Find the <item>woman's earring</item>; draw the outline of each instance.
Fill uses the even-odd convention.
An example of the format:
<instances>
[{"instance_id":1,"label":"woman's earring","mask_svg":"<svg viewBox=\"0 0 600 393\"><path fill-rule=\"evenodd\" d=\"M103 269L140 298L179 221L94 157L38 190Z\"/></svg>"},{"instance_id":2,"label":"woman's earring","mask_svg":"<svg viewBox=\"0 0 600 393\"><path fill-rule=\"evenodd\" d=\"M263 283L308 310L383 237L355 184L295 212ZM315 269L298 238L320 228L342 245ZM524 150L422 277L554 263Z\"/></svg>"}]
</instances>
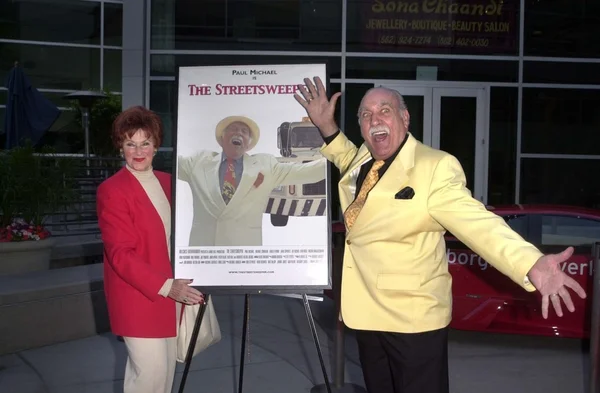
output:
<instances>
[{"instance_id":1,"label":"woman's earring","mask_svg":"<svg viewBox=\"0 0 600 393\"><path fill-rule=\"evenodd\" d=\"M123 150L120 150L120 155L123 159L124 157L124 155Z\"/></svg>"},{"instance_id":2,"label":"woman's earring","mask_svg":"<svg viewBox=\"0 0 600 393\"><path fill-rule=\"evenodd\" d=\"M156 149L153 154L153 156L156 156L157 152Z\"/></svg>"}]
</instances>

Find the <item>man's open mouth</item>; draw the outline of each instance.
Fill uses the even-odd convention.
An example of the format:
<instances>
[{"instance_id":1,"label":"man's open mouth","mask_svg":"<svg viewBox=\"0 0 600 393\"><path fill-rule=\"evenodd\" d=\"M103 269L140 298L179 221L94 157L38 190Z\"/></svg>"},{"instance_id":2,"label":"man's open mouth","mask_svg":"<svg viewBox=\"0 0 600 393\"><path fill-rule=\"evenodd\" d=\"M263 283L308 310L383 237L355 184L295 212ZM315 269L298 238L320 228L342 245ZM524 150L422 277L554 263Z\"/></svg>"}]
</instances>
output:
<instances>
[{"instance_id":1,"label":"man's open mouth","mask_svg":"<svg viewBox=\"0 0 600 393\"><path fill-rule=\"evenodd\" d=\"M238 136L233 136L231 139L231 143L236 146L241 146L243 145L243 141L242 137Z\"/></svg>"},{"instance_id":2,"label":"man's open mouth","mask_svg":"<svg viewBox=\"0 0 600 393\"><path fill-rule=\"evenodd\" d=\"M381 127L375 127L370 130L371 137L372 137L375 142L381 142L386 139L389 134L389 130L387 127L383 127L379 126Z\"/></svg>"}]
</instances>

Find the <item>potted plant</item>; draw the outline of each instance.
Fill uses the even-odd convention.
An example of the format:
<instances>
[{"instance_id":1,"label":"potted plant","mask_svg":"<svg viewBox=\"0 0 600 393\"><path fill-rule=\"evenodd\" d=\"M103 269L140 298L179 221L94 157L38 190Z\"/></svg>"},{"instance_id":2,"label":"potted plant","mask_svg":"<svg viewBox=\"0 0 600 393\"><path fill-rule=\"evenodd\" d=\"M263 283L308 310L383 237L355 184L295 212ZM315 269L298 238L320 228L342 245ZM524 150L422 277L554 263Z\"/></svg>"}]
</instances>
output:
<instances>
[{"instance_id":1,"label":"potted plant","mask_svg":"<svg viewBox=\"0 0 600 393\"><path fill-rule=\"evenodd\" d=\"M48 228L44 226L48 215L69 209L69 203L73 204L77 195L75 188L73 175L74 165L69 159L52 155L52 149L42 148L39 154L29 143L27 145L0 152L0 274L12 274L49 268L52 249L55 242Z\"/></svg>"}]
</instances>

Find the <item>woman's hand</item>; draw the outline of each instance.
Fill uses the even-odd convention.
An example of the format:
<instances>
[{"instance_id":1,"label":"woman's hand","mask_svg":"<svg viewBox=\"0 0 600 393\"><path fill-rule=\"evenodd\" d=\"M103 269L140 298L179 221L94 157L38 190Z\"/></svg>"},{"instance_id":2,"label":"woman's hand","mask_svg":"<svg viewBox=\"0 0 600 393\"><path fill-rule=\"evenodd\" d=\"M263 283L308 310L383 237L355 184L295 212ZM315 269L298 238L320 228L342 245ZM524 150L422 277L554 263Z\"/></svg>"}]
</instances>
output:
<instances>
[{"instance_id":1,"label":"woman's hand","mask_svg":"<svg viewBox=\"0 0 600 393\"><path fill-rule=\"evenodd\" d=\"M174 279L168 296L174 300L183 304L192 305L204 302L204 295L200 292L192 287L189 286L193 280L185 279Z\"/></svg>"}]
</instances>

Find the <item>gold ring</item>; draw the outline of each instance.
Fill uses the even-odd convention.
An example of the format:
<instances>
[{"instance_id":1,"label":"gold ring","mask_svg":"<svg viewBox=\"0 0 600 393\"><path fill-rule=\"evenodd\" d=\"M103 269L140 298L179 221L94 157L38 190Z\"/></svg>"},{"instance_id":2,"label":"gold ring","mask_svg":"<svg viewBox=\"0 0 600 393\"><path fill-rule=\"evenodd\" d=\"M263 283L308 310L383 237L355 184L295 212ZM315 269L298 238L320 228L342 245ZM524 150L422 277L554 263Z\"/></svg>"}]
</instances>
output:
<instances>
[{"instance_id":1,"label":"gold ring","mask_svg":"<svg viewBox=\"0 0 600 393\"><path fill-rule=\"evenodd\" d=\"M554 293L549 296L554 297L555 297L559 295L556 293Z\"/></svg>"}]
</instances>

